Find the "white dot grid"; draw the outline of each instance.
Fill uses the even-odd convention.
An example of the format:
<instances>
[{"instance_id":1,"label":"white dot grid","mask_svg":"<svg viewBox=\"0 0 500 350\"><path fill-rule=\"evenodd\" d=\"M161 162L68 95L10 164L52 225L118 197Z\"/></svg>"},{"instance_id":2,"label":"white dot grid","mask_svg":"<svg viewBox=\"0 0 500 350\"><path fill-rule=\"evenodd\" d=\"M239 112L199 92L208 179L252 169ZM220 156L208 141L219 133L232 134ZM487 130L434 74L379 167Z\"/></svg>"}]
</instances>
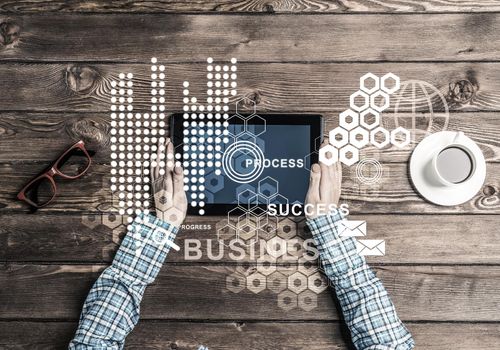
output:
<instances>
[{"instance_id":1,"label":"white dot grid","mask_svg":"<svg viewBox=\"0 0 500 350\"><path fill-rule=\"evenodd\" d=\"M163 113L165 110L165 66L161 64L158 64L158 61L154 56L151 60L151 112L159 112Z\"/></svg>"},{"instance_id":2,"label":"white dot grid","mask_svg":"<svg viewBox=\"0 0 500 350\"><path fill-rule=\"evenodd\" d=\"M119 215L129 214L128 221L132 220L131 215L143 211L147 214L151 205L150 192L151 188L150 179L150 169L154 160L161 166L160 174L164 175L165 171L166 159L157 159L157 145L160 140L165 144L165 129L164 98L165 92L164 87L165 69L163 65L156 65L157 60L153 57L152 61L151 72L157 72L156 78L152 73L152 81L156 81L156 89L152 86L151 96L159 95L158 99L152 105L152 113L133 113L133 73L120 73L118 82L112 81L111 100L111 135L111 160L111 191L117 193L119 200ZM161 158L165 157L162 152Z\"/></svg>"},{"instance_id":3,"label":"white dot grid","mask_svg":"<svg viewBox=\"0 0 500 350\"><path fill-rule=\"evenodd\" d=\"M199 208L199 214L204 215L205 197L205 168L221 168L222 149L221 143L230 141L222 135L228 135L227 124L220 121L228 118L229 104L229 95L236 95L236 74L230 72L236 72L236 58L231 58L231 66L215 64L213 58L209 57L207 61L207 92L206 105L198 104L196 97L190 97L189 82L184 80L183 86L184 118L192 120L191 124L187 121L183 124L187 129L190 125L192 130L185 130L183 142L183 166L190 169L184 169L185 179L185 190L191 190L190 206ZM221 174L220 169L215 169L216 176Z\"/></svg>"}]
</instances>

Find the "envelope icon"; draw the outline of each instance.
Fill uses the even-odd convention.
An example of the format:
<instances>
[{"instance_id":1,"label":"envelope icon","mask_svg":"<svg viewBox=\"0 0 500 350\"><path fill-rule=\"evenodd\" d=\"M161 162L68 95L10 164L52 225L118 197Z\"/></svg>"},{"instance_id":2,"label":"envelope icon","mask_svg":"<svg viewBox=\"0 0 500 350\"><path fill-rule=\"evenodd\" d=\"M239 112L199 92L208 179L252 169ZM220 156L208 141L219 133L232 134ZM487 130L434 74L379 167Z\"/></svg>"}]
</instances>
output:
<instances>
[{"instance_id":1,"label":"envelope icon","mask_svg":"<svg viewBox=\"0 0 500 350\"><path fill-rule=\"evenodd\" d=\"M359 255L364 256L384 256L385 254L385 240L357 240L356 243L357 251Z\"/></svg>"},{"instance_id":2,"label":"envelope icon","mask_svg":"<svg viewBox=\"0 0 500 350\"><path fill-rule=\"evenodd\" d=\"M340 237L355 237L366 236L367 232L367 226L366 221L347 220L343 220L339 222L338 227Z\"/></svg>"}]
</instances>

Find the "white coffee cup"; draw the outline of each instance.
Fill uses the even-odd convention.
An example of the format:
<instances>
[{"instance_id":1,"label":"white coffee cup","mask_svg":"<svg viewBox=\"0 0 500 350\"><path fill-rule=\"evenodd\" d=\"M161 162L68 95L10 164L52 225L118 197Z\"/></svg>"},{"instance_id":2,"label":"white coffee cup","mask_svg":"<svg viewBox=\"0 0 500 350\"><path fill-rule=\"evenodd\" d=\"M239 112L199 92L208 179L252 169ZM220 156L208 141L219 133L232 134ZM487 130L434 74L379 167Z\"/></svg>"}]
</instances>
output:
<instances>
[{"instance_id":1,"label":"white coffee cup","mask_svg":"<svg viewBox=\"0 0 500 350\"><path fill-rule=\"evenodd\" d=\"M465 145L462 141L465 136L463 132L457 132L452 142L444 146L441 146L439 150L437 150L429 165L428 172L433 181L443 186L456 186L466 181L472 177L476 169L476 160L471 149Z\"/></svg>"}]
</instances>

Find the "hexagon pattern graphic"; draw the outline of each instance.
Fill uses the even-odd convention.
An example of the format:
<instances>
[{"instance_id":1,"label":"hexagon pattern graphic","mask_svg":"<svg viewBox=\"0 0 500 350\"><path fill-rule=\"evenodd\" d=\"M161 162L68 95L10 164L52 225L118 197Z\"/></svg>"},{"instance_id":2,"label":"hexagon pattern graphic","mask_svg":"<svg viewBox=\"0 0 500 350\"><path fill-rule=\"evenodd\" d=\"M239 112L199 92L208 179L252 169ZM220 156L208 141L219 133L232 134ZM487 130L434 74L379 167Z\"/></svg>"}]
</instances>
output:
<instances>
[{"instance_id":1,"label":"hexagon pattern graphic","mask_svg":"<svg viewBox=\"0 0 500 350\"><path fill-rule=\"evenodd\" d=\"M265 249L261 251L260 256L253 262L239 262L235 271L226 277L226 289L234 294L247 290L255 294L272 293L277 295L277 305L285 311L289 311L299 308L305 311L314 310L317 306L317 295L325 291L330 284L320 268L318 261L311 258L306 251L296 247L304 244L306 238L302 231L305 221L305 217L298 222L286 217L271 217L261 226L267 226L263 230L269 229L270 234L259 236ZM241 207L231 213L233 218L232 223L228 224L227 220L223 220L216 225L217 230L222 231L218 236L224 236L233 238L238 237L234 228L228 230L231 226L237 227L239 222L245 224L247 206ZM271 177L262 179L257 190L248 187L241 187L242 192L249 191L254 191L256 195L269 196L278 193L278 183ZM265 219L265 214L260 217ZM275 219L274 223L270 219Z\"/></svg>"},{"instance_id":2,"label":"hexagon pattern graphic","mask_svg":"<svg viewBox=\"0 0 500 350\"><path fill-rule=\"evenodd\" d=\"M359 90L350 95L349 108L339 114L339 126L329 132L329 145L319 150L319 160L326 165L332 165L338 161L350 167L359 161L359 150L370 144L380 149L390 144L400 148L408 146L410 142L410 132L400 126L391 132L381 126L381 113L390 106L390 96L400 89L400 78L391 72L380 77L370 72L360 77Z\"/></svg>"}]
</instances>

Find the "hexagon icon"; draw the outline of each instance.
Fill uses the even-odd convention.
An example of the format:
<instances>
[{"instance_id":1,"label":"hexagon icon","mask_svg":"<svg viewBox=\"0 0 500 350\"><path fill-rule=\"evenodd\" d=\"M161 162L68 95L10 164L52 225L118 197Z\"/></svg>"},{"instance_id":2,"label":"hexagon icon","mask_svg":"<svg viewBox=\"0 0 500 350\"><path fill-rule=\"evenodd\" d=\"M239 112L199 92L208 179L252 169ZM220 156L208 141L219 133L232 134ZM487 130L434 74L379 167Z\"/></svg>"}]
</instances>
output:
<instances>
[{"instance_id":1,"label":"hexagon icon","mask_svg":"<svg viewBox=\"0 0 500 350\"><path fill-rule=\"evenodd\" d=\"M384 128L380 126L370 132L370 143L380 149L384 147L389 144L390 140L390 135L389 131Z\"/></svg>"},{"instance_id":2,"label":"hexagon icon","mask_svg":"<svg viewBox=\"0 0 500 350\"><path fill-rule=\"evenodd\" d=\"M266 246L266 250L269 255L275 258L278 258L286 254L287 248L286 241L279 237L275 236L267 242Z\"/></svg>"},{"instance_id":3,"label":"hexagon icon","mask_svg":"<svg viewBox=\"0 0 500 350\"><path fill-rule=\"evenodd\" d=\"M246 141L256 144L256 137L252 134L248 132L243 132L236 136L236 142L242 141ZM246 153L246 151L242 151L242 153Z\"/></svg>"},{"instance_id":4,"label":"hexagon icon","mask_svg":"<svg viewBox=\"0 0 500 350\"><path fill-rule=\"evenodd\" d=\"M400 89L400 78L394 74L392 73L388 73L381 78L381 90L389 94L392 94Z\"/></svg>"},{"instance_id":5,"label":"hexagon icon","mask_svg":"<svg viewBox=\"0 0 500 350\"><path fill-rule=\"evenodd\" d=\"M376 92L370 96L370 107L375 110L379 112L382 112L389 107L390 101L389 97L386 93L381 91Z\"/></svg>"},{"instance_id":6,"label":"hexagon icon","mask_svg":"<svg viewBox=\"0 0 500 350\"><path fill-rule=\"evenodd\" d=\"M294 237L296 238L292 238L287 241L287 253L289 256L300 257L304 255L304 241L299 237ZM294 224L296 225L295 221Z\"/></svg>"},{"instance_id":7,"label":"hexagon icon","mask_svg":"<svg viewBox=\"0 0 500 350\"><path fill-rule=\"evenodd\" d=\"M269 203L276 204L288 205L288 199L282 195L280 194L276 194L278 195L275 195L269 199Z\"/></svg>"},{"instance_id":8,"label":"hexagon icon","mask_svg":"<svg viewBox=\"0 0 500 350\"><path fill-rule=\"evenodd\" d=\"M248 203L249 205L249 207L257 213L259 209L255 209L260 205L265 205L269 204L269 199L263 195L259 193L258 193L251 197L250 198ZM261 211L260 214L263 214Z\"/></svg>"},{"instance_id":9,"label":"hexagon icon","mask_svg":"<svg viewBox=\"0 0 500 350\"><path fill-rule=\"evenodd\" d=\"M337 148L340 148L348 143L348 135L349 135L347 130L341 127L336 127L329 132L329 143L333 146Z\"/></svg>"},{"instance_id":10,"label":"hexagon icon","mask_svg":"<svg viewBox=\"0 0 500 350\"><path fill-rule=\"evenodd\" d=\"M230 241L238 238L237 234L237 230L233 227L232 227L228 224L227 224L217 230L217 237L218 241L223 241L221 242Z\"/></svg>"},{"instance_id":11,"label":"hexagon icon","mask_svg":"<svg viewBox=\"0 0 500 350\"><path fill-rule=\"evenodd\" d=\"M102 216L102 224L106 226L111 229L114 229L121 225L122 225L122 220L121 216L116 213L103 213ZM117 212L119 210L113 210L113 212Z\"/></svg>"},{"instance_id":12,"label":"hexagon icon","mask_svg":"<svg viewBox=\"0 0 500 350\"><path fill-rule=\"evenodd\" d=\"M365 92L369 94L373 93L378 90L379 90L380 85L380 81L379 77L371 73L367 73L360 78L360 89Z\"/></svg>"},{"instance_id":13,"label":"hexagon icon","mask_svg":"<svg viewBox=\"0 0 500 350\"><path fill-rule=\"evenodd\" d=\"M252 225L247 223L247 224L242 225L238 230L238 238L243 241L244 241L245 244L252 244L256 242L257 238L257 229Z\"/></svg>"},{"instance_id":14,"label":"hexagon icon","mask_svg":"<svg viewBox=\"0 0 500 350\"><path fill-rule=\"evenodd\" d=\"M308 276L309 276L317 272L318 268L318 265L316 260L311 260L310 258L302 257L299 260L300 267L300 271L304 274Z\"/></svg>"},{"instance_id":15,"label":"hexagon icon","mask_svg":"<svg viewBox=\"0 0 500 350\"><path fill-rule=\"evenodd\" d=\"M247 119L246 124L246 131L249 133L255 135L253 136L258 136L262 134L266 131L266 120L259 116L259 115L256 114Z\"/></svg>"},{"instance_id":16,"label":"hexagon icon","mask_svg":"<svg viewBox=\"0 0 500 350\"><path fill-rule=\"evenodd\" d=\"M297 226L295 222L288 218L284 218L278 222L277 232L278 236L286 240L290 239L296 236L297 230Z\"/></svg>"},{"instance_id":17,"label":"hexagon icon","mask_svg":"<svg viewBox=\"0 0 500 350\"><path fill-rule=\"evenodd\" d=\"M338 150L330 144L323 146L319 151L319 161L323 163L328 166L332 165L338 161Z\"/></svg>"},{"instance_id":18,"label":"hexagon icon","mask_svg":"<svg viewBox=\"0 0 500 350\"><path fill-rule=\"evenodd\" d=\"M326 281L326 277L320 273L316 272L308 277L308 289L318 294L322 292L328 287L328 283Z\"/></svg>"},{"instance_id":19,"label":"hexagon icon","mask_svg":"<svg viewBox=\"0 0 500 350\"><path fill-rule=\"evenodd\" d=\"M277 294L281 292L287 288L287 277L283 274L280 272L274 272L268 276L267 279L267 288L273 292Z\"/></svg>"},{"instance_id":20,"label":"hexagon icon","mask_svg":"<svg viewBox=\"0 0 500 350\"><path fill-rule=\"evenodd\" d=\"M306 290L298 295L298 306L305 311L310 311L316 308L317 306L317 295L311 291L310 290Z\"/></svg>"},{"instance_id":21,"label":"hexagon icon","mask_svg":"<svg viewBox=\"0 0 500 350\"><path fill-rule=\"evenodd\" d=\"M347 130L351 130L359 125L359 114L350 109L347 110L339 114L339 125L343 128Z\"/></svg>"},{"instance_id":22,"label":"hexagon icon","mask_svg":"<svg viewBox=\"0 0 500 350\"><path fill-rule=\"evenodd\" d=\"M205 188L208 192L215 193L221 190L224 186L224 177L219 175L215 175L215 172L212 172L206 176L205 179Z\"/></svg>"},{"instance_id":23,"label":"hexagon icon","mask_svg":"<svg viewBox=\"0 0 500 350\"><path fill-rule=\"evenodd\" d=\"M267 197L271 197L275 195L279 192L279 183L273 178L269 176L268 176L258 182L258 193Z\"/></svg>"},{"instance_id":24,"label":"hexagon icon","mask_svg":"<svg viewBox=\"0 0 500 350\"><path fill-rule=\"evenodd\" d=\"M350 97L350 108L356 111L360 112L364 110L369 107L370 100L370 96L359 89L357 92L353 93Z\"/></svg>"},{"instance_id":25,"label":"hexagon icon","mask_svg":"<svg viewBox=\"0 0 500 350\"><path fill-rule=\"evenodd\" d=\"M239 193L237 189L237 200L238 205L242 208L247 208L249 209L254 206L252 199L252 198L256 196L256 194L252 189L248 188L243 190L243 191L239 188L238 188L241 192L240 191Z\"/></svg>"},{"instance_id":26,"label":"hexagon icon","mask_svg":"<svg viewBox=\"0 0 500 350\"><path fill-rule=\"evenodd\" d=\"M226 288L230 291L234 293L238 293L245 289L246 285L246 281L245 277L238 273L234 273L226 277Z\"/></svg>"},{"instance_id":27,"label":"hexagon icon","mask_svg":"<svg viewBox=\"0 0 500 350\"><path fill-rule=\"evenodd\" d=\"M228 127L229 134L234 137L235 137L244 132L245 130L245 122L244 117L241 116L236 114L228 118L227 120L229 123L230 127Z\"/></svg>"},{"instance_id":28,"label":"hexagon icon","mask_svg":"<svg viewBox=\"0 0 500 350\"><path fill-rule=\"evenodd\" d=\"M240 115L248 114L252 115L256 113L256 102L251 99L247 97L242 98L236 102L236 113Z\"/></svg>"},{"instance_id":29,"label":"hexagon icon","mask_svg":"<svg viewBox=\"0 0 500 350\"><path fill-rule=\"evenodd\" d=\"M101 214L85 214L83 215L82 216L82 223L86 226L92 229L93 229L99 225L101 224Z\"/></svg>"},{"instance_id":30,"label":"hexagon icon","mask_svg":"<svg viewBox=\"0 0 500 350\"><path fill-rule=\"evenodd\" d=\"M349 136L349 143L356 147L360 149L361 148L367 145L369 141L369 132L361 127L358 127L350 131Z\"/></svg>"},{"instance_id":31,"label":"hexagon icon","mask_svg":"<svg viewBox=\"0 0 500 350\"><path fill-rule=\"evenodd\" d=\"M248 276L247 277L246 281L247 289L251 291L256 294L260 293L262 291L266 288L266 277L260 273L256 272Z\"/></svg>"},{"instance_id":32,"label":"hexagon icon","mask_svg":"<svg viewBox=\"0 0 500 350\"><path fill-rule=\"evenodd\" d=\"M380 124L380 114L374 110L370 108L360 113L360 124L367 129L370 130L376 127Z\"/></svg>"},{"instance_id":33,"label":"hexagon icon","mask_svg":"<svg viewBox=\"0 0 500 350\"><path fill-rule=\"evenodd\" d=\"M399 127L391 131L391 143L396 146L400 148L402 148L406 146L410 143L410 132L406 129L402 127ZM398 136L399 136L403 139L402 141L398 140Z\"/></svg>"},{"instance_id":34,"label":"hexagon icon","mask_svg":"<svg viewBox=\"0 0 500 350\"><path fill-rule=\"evenodd\" d=\"M307 289L307 277L301 273L300 272L296 272L294 273L288 277L288 289L297 294L298 294Z\"/></svg>"},{"instance_id":35,"label":"hexagon icon","mask_svg":"<svg viewBox=\"0 0 500 350\"><path fill-rule=\"evenodd\" d=\"M259 219L259 227L258 231L259 237L265 240L268 240L274 237L277 230L277 228L278 222L277 217L271 217L267 215L263 216Z\"/></svg>"},{"instance_id":36,"label":"hexagon icon","mask_svg":"<svg viewBox=\"0 0 500 350\"><path fill-rule=\"evenodd\" d=\"M359 153L358 149L351 145L346 145L341 149L339 153L340 157L339 158L342 163L346 165L350 166L356 163L359 159Z\"/></svg>"},{"instance_id":37,"label":"hexagon icon","mask_svg":"<svg viewBox=\"0 0 500 350\"><path fill-rule=\"evenodd\" d=\"M297 295L292 292L288 290L287 290L278 294L278 306L282 309L286 311L289 311L297 307L298 303L298 300Z\"/></svg>"},{"instance_id":38,"label":"hexagon icon","mask_svg":"<svg viewBox=\"0 0 500 350\"><path fill-rule=\"evenodd\" d=\"M271 274L276 271L276 259L268 255L263 255L257 259L257 271L261 273L266 276Z\"/></svg>"}]
</instances>

